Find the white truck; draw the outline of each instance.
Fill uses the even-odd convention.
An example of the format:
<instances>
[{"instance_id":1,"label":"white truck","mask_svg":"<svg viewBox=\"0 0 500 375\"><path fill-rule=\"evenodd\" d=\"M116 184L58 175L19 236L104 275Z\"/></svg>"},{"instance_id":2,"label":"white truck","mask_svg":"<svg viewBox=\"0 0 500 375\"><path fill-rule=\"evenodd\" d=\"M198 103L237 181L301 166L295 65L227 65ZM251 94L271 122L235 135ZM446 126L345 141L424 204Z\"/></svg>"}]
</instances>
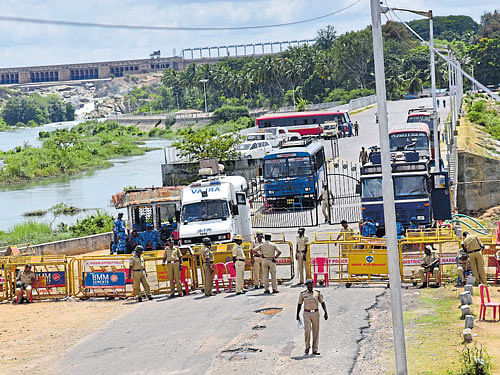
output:
<instances>
[{"instance_id":1,"label":"white truck","mask_svg":"<svg viewBox=\"0 0 500 375\"><path fill-rule=\"evenodd\" d=\"M179 237L183 245L190 245L201 244L204 237L208 237L215 243L232 242L235 235L239 234L243 236L244 241L250 241L252 230L249 203L247 197L247 183L245 178L240 176L214 176L195 182L184 188L181 193L181 222L179 230Z\"/></svg>"}]
</instances>

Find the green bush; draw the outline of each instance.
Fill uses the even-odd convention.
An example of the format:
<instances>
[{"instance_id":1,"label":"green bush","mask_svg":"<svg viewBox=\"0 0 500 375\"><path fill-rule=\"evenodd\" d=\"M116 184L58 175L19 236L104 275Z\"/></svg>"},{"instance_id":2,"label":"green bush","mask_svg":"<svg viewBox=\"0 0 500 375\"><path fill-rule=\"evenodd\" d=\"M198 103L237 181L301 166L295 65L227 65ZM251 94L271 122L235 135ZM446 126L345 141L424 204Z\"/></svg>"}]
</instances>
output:
<instances>
[{"instance_id":1,"label":"green bush","mask_svg":"<svg viewBox=\"0 0 500 375\"><path fill-rule=\"evenodd\" d=\"M474 123L485 126L485 118L484 114L473 110L468 113L469 120Z\"/></svg>"},{"instance_id":2,"label":"green bush","mask_svg":"<svg viewBox=\"0 0 500 375\"><path fill-rule=\"evenodd\" d=\"M222 106L214 111L213 116L213 122L224 122L233 120L234 121L242 117L249 117L249 109L244 106Z\"/></svg>"},{"instance_id":3,"label":"green bush","mask_svg":"<svg viewBox=\"0 0 500 375\"><path fill-rule=\"evenodd\" d=\"M475 111L477 112L484 113L485 112L487 108L486 101L482 100L477 100L479 101L476 101L472 104L471 111Z\"/></svg>"},{"instance_id":4,"label":"green bush","mask_svg":"<svg viewBox=\"0 0 500 375\"><path fill-rule=\"evenodd\" d=\"M466 345L460 354L459 360L461 365L460 369L455 375L487 375L491 374L492 365L491 360L489 356L484 348L479 348L475 345L470 348Z\"/></svg>"},{"instance_id":5,"label":"green bush","mask_svg":"<svg viewBox=\"0 0 500 375\"><path fill-rule=\"evenodd\" d=\"M69 227L69 230L72 235L76 237L81 237L100 233L104 233L112 231L113 225L114 220L112 216L104 212L97 211L97 213L86 217L77 221L75 225Z\"/></svg>"}]
</instances>

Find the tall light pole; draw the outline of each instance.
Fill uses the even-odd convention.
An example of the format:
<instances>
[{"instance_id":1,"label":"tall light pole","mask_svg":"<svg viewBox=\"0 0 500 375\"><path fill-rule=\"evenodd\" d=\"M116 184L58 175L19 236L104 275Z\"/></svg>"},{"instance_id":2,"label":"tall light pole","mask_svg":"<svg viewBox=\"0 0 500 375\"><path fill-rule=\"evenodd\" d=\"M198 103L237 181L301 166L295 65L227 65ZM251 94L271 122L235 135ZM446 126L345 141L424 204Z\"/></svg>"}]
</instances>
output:
<instances>
[{"instance_id":1,"label":"tall light pole","mask_svg":"<svg viewBox=\"0 0 500 375\"><path fill-rule=\"evenodd\" d=\"M202 79L199 81L203 84L204 92L205 109L205 113L209 112L207 110L207 103L206 88L206 84L208 81L208 79Z\"/></svg>"},{"instance_id":2,"label":"tall light pole","mask_svg":"<svg viewBox=\"0 0 500 375\"><path fill-rule=\"evenodd\" d=\"M390 149L389 144L386 93L381 20L380 14L381 10L379 0L371 0L372 33L376 86L377 104L379 116L379 132L382 172L383 204L387 246L387 254L389 273L391 305L396 369L398 375L407 375L407 367L403 315L401 288L400 262L396 230L396 218L394 196L394 189L392 177Z\"/></svg>"}]
</instances>

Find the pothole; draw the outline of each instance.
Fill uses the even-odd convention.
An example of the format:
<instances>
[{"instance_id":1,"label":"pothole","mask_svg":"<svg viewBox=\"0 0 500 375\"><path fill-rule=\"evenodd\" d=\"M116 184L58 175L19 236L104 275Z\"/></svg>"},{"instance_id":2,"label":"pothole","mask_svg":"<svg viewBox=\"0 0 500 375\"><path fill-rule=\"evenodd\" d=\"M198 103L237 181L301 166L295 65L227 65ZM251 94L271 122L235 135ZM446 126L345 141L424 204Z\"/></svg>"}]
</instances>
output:
<instances>
[{"instance_id":1,"label":"pothole","mask_svg":"<svg viewBox=\"0 0 500 375\"><path fill-rule=\"evenodd\" d=\"M268 307L270 308L266 308L255 310L256 313L261 313L267 315L274 315L282 311L283 309L284 308L276 307Z\"/></svg>"},{"instance_id":2,"label":"pothole","mask_svg":"<svg viewBox=\"0 0 500 375\"><path fill-rule=\"evenodd\" d=\"M250 344L242 344L242 346L224 350L221 352L221 356L226 359L230 361L235 361L247 359L249 355L257 353L263 351L260 349L251 347Z\"/></svg>"},{"instance_id":3,"label":"pothole","mask_svg":"<svg viewBox=\"0 0 500 375\"><path fill-rule=\"evenodd\" d=\"M264 325L257 325L253 327L252 326L252 330L262 330L266 328L266 326Z\"/></svg>"}]
</instances>

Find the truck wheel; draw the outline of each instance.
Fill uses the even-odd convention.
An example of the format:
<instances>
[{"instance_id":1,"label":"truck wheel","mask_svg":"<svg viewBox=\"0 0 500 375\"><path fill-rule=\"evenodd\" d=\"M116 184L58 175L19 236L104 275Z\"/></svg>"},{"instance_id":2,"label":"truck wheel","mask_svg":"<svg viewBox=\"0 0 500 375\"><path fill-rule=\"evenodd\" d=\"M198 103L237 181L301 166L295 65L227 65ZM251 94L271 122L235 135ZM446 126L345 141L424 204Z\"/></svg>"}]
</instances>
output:
<instances>
[{"instance_id":1,"label":"truck wheel","mask_svg":"<svg viewBox=\"0 0 500 375\"><path fill-rule=\"evenodd\" d=\"M350 288L352 284L353 283L347 283L345 284L346 288Z\"/></svg>"}]
</instances>

